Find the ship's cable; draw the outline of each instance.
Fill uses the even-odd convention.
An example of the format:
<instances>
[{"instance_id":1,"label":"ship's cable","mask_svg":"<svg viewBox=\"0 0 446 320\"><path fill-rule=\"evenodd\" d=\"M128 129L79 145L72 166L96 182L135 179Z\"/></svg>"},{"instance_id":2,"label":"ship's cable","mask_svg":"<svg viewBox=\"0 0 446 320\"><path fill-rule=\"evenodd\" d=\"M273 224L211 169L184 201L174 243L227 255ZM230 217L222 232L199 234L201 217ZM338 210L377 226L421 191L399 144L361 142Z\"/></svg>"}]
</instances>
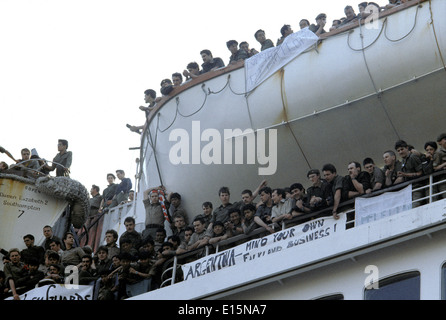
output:
<instances>
[{"instance_id":1,"label":"ship's cable","mask_svg":"<svg viewBox=\"0 0 446 320\"><path fill-rule=\"evenodd\" d=\"M156 148L153 147L153 141L152 136L150 132L150 128L148 126L147 134L150 140L150 142L152 146L154 157L157 170L161 186L162 185L164 185L160 170L159 165L159 164L156 152Z\"/></svg>"},{"instance_id":2,"label":"ship's cable","mask_svg":"<svg viewBox=\"0 0 446 320\"><path fill-rule=\"evenodd\" d=\"M354 51L359 52L364 50L370 47L377 42L384 30L385 26L385 25L387 22L387 18L385 18L382 24L381 29L378 35L370 44L365 47L364 48L364 44L362 41L362 45L360 49L356 49L351 46L350 41L350 36L353 32L355 30L350 30L348 33L347 40L347 44L350 49ZM361 20L361 19L359 19L360 36L362 39Z\"/></svg>"},{"instance_id":3,"label":"ship's cable","mask_svg":"<svg viewBox=\"0 0 446 320\"><path fill-rule=\"evenodd\" d=\"M157 121L157 130L163 133L169 129L174 124L178 114L178 105L176 105L176 110L174 118L170 125L169 125L164 129L160 129L159 123L161 114L162 113L158 113L157 116L158 116Z\"/></svg>"},{"instance_id":4,"label":"ship's cable","mask_svg":"<svg viewBox=\"0 0 446 320\"><path fill-rule=\"evenodd\" d=\"M439 54L443 67L443 68L446 72L446 66L439 43L437 36L437 35L434 22L432 6L432 2L433 1L429 0L429 7L431 18L431 23L434 36Z\"/></svg>"},{"instance_id":5,"label":"ship's cable","mask_svg":"<svg viewBox=\"0 0 446 320\"><path fill-rule=\"evenodd\" d=\"M182 117L186 118L190 117L194 115L200 111L202 110L202 109L205 105L207 101L208 95L205 90L205 84L202 84L202 89L205 94L205 97L203 102L201 106L194 112L188 115L184 115L180 112L179 107L180 100L179 97L176 97L177 109L178 115L179 113Z\"/></svg>"}]
</instances>

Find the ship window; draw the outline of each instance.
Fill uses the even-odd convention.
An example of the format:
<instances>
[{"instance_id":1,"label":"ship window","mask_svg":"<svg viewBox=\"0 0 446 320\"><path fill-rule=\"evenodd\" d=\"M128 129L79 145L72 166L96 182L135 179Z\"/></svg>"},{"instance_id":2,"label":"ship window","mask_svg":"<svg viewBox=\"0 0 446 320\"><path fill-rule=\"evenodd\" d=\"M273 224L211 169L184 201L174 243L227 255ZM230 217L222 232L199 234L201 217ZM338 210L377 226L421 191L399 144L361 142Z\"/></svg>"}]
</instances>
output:
<instances>
[{"instance_id":1,"label":"ship window","mask_svg":"<svg viewBox=\"0 0 446 320\"><path fill-rule=\"evenodd\" d=\"M365 289L364 296L364 300L420 300L420 273L416 271L397 275L383 279L378 282L378 289Z\"/></svg>"}]
</instances>

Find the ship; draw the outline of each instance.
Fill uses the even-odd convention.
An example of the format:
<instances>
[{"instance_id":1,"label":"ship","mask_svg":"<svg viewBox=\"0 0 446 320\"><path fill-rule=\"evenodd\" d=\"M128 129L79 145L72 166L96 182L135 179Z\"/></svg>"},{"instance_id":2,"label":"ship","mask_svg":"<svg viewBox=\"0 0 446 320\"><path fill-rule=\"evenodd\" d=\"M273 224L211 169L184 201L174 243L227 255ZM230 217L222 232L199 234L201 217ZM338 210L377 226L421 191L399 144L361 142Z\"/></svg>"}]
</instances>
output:
<instances>
[{"instance_id":1,"label":"ship","mask_svg":"<svg viewBox=\"0 0 446 320\"><path fill-rule=\"evenodd\" d=\"M446 22L442 15L446 10L446 2L438 0L408 1L394 8L380 12L379 19L365 19L316 37L305 28L288 37L281 46L266 50L241 63L207 73L180 86L158 103L148 117L141 139L138 199L126 215L135 217L140 232L144 229L144 207L141 200L144 189L160 186L181 195L183 205L191 219L201 212L201 205L205 200L219 206L218 189L223 186L229 187L232 201L238 201L243 189L253 189L264 179L271 186L282 187L305 181L308 171L331 162L343 176L349 162L371 157L379 167L383 167L382 153L394 149L395 141L404 140L421 150L426 141L433 140L444 130L446 87ZM444 219L446 202L436 190L443 176L437 173L352 201L344 209L340 220L314 215L310 221L295 222L294 226L277 226L278 231L271 235L259 233L258 239L245 237L241 245L238 238L217 247L206 256L189 263L179 257L171 260L165 286L130 298L139 300L239 299L243 300L382 299L445 299L446 265L442 249L446 236ZM354 211L358 200L367 200L375 208L384 203L384 209L358 210L352 227L347 226L347 212ZM426 195L421 206L412 206L411 195L420 179ZM406 199L406 203L391 209L389 199Z\"/></svg>"}]
</instances>

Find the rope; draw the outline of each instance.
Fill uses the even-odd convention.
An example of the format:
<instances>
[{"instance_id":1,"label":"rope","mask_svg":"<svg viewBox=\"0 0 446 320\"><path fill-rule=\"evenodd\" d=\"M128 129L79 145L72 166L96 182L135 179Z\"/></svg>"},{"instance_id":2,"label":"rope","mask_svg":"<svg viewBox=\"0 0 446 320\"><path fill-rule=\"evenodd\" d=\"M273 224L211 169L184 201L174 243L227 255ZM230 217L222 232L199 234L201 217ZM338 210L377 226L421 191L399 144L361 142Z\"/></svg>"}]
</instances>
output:
<instances>
[{"instance_id":1,"label":"rope","mask_svg":"<svg viewBox=\"0 0 446 320\"><path fill-rule=\"evenodd\" d=\"M177 111L182 117L186 118L190 117L194 115L200 111L202 110L202 109L205 105L207 100L208 94L207 95L204 89L205 85L204 83L202 86L202 90L203 90L205 94L205 98L202 104L199 108L199 109L189 115L183 115L179 110L179 103L180 101L178 96L176 99L177 107Z\"/></svg>"}]
</instances>

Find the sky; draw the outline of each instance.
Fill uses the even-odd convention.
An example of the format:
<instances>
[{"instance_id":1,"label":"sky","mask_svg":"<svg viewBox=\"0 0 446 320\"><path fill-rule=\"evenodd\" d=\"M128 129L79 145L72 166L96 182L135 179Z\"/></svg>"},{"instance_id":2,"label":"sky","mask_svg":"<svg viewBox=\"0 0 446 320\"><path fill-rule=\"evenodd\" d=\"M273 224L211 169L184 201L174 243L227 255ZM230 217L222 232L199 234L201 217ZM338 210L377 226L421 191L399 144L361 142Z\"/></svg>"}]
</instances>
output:
<instances>
[{"instance_id":1,"label":"sky","mask_svg":"<svg viewBox=\"0 0 446 320\"><path fill-rule=\"evenodd\" d=\"M319 13L327 13L327 31L332 20L343 17L343 8L350 4L356 9L361 1L321 0L313 1L287 0L276 3L245 0L241 1L227 0L223 2L191 0L187 1L111 0L0 0L0 144L19 160L21 148L36 149L42 159L52 160L57 153L57 139L66 139L73 154L71 177L80 182L89 190L94 183L103 190L107 185L106 174L121 169L134 181L139 150L129 150L140 145L140 136L128 130L126 124L141 125L145 122L144 113L138 109L144 102L144 90L152 88L159 94L161 80L184 70L188 62L202 63L199 51L209 48L215 57L221 57L227 64L230 54L226 46L227 40L247 41L252 48L261 49L254 37L255 30L263 29L274 44L280 36L280 28L287 23L297 32L300 19L307 18L312 24ZM6 155L0 153L0 161L13 163ZM388 1L377 1L381 6Z\"/></svg>"}]
</instances>

